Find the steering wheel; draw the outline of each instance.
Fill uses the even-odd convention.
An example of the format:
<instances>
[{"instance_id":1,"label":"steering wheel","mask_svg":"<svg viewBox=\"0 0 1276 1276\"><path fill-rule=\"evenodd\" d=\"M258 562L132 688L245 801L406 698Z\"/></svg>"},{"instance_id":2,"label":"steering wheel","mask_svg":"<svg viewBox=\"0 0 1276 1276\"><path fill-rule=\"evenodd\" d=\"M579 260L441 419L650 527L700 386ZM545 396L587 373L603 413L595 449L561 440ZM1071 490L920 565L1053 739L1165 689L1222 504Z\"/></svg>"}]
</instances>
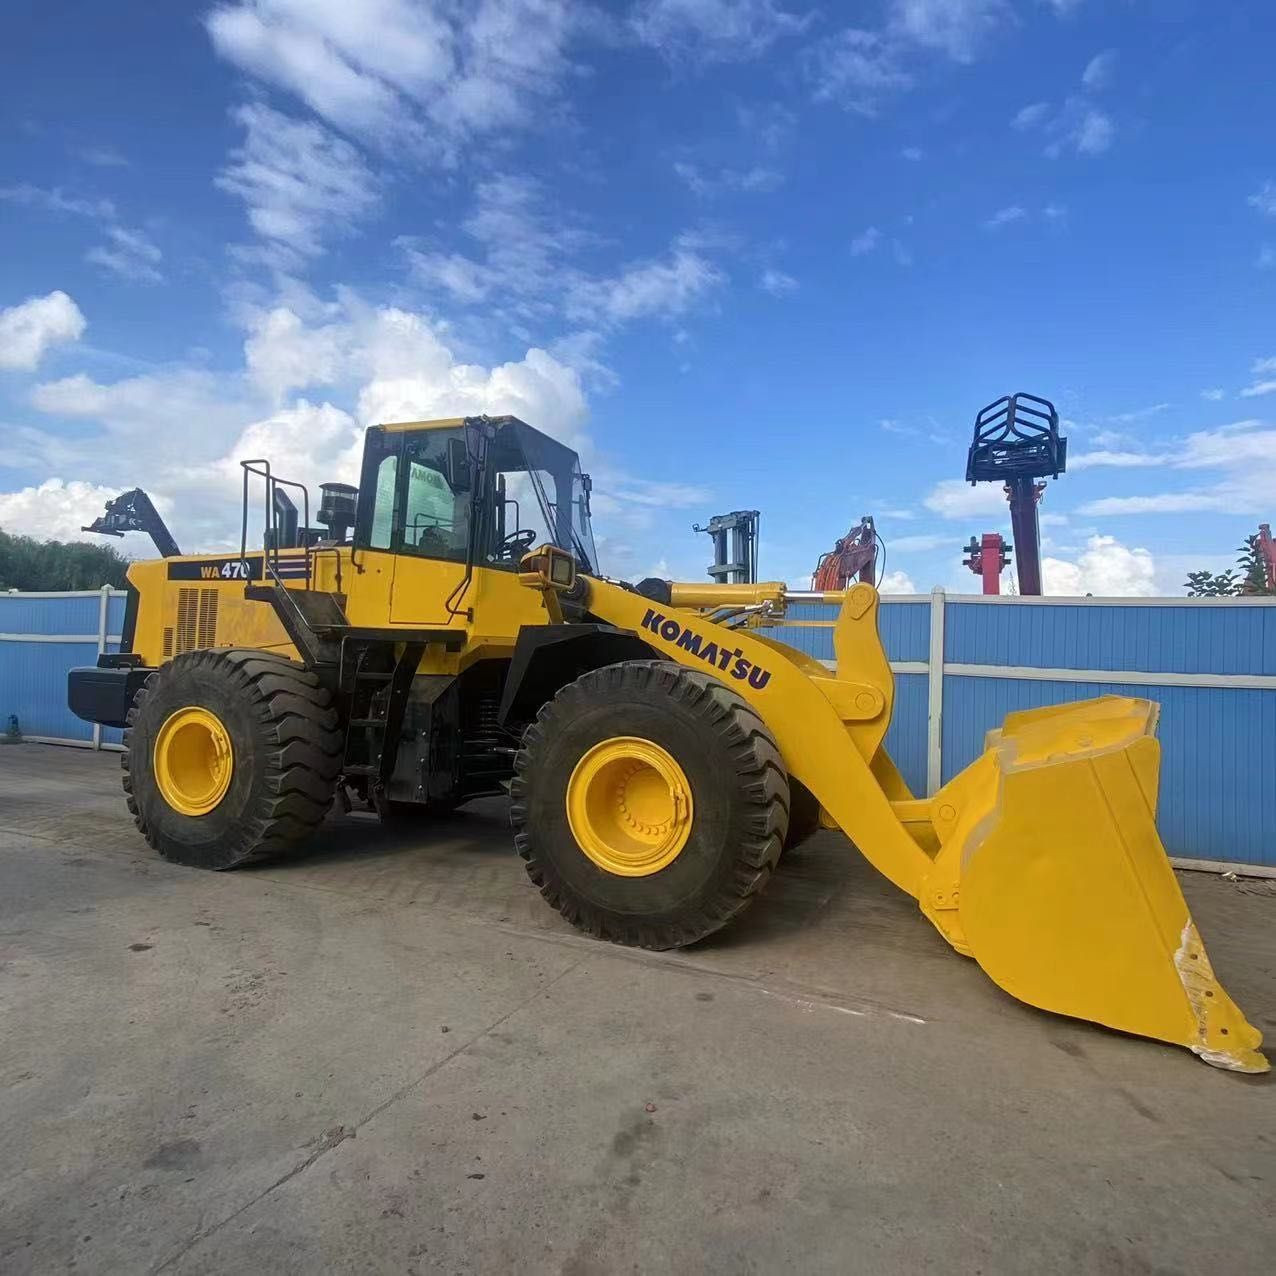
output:
<instances>
[{"instance_id":1,"label":"steering wheel","mask_svg":"<svg viewBox=\"0 0 1276 1276\"><path fill-rule=\"evenodd\" d=\"M520 529L507 535L502 542L498 557L506 561L518 562L526 553L530 551L537 537L535 530L529 529Z\"/></svg>"}]
</instances>

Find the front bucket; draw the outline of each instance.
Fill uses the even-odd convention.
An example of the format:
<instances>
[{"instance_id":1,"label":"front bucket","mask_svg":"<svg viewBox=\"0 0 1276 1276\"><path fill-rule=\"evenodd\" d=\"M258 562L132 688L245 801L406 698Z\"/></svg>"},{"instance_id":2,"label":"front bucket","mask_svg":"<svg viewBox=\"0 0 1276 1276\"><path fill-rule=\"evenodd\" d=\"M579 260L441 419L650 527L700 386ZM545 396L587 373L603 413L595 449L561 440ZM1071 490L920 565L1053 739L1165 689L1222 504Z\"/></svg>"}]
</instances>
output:
<instances>
[{"instance_id":1,"label":"front bucket","mask_svg":"<svg viewBox=\"0 0 1276 1276\"><path fill-rule=\"evenodd\" d=\"M941 846L921 896L922 909L958 949L971 954L999 987L1031 1005L1186 1047L1214 1066L1246 1072L1267 1072L1260 1033L1248 1023L1216 979L1154 824L1160 750L1154 734L1158 707L1147 700L1109 696L1073 704L1011 714L1000 731L990 733L984 755L937 793L930 806Z\"/></svg>"}]
</instances>

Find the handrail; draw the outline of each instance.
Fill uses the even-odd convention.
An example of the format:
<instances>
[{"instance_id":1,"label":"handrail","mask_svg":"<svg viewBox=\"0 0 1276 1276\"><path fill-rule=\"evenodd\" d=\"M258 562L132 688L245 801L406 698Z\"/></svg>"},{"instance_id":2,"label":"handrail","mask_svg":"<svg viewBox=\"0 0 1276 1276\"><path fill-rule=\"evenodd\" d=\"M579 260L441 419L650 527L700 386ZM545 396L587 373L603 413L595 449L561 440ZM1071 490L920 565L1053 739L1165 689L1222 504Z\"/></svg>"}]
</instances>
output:
<instances>
[{"instance_id":1,"label":"handrail","mask_svg":"<svg viewBox=\"0 0 1276 1276\"><path fill-rule=\"evenodd\" d=\"M283 585L278 573L279 549L277 531L274 502L274 491L276 487L292 488L301 492L303 499L303 538L310 525L308 488L302 483L280 478L272 474L269 460L265 458L255 458L239 462L244 472L241 526L241 559L246 561L250 474L265 478L265 514L263 534L263 581L268 570L276 584ZM305 566L305 586L308 591L312 586L311 569L312 558L309 546L302 544Z\"/></svg>"}]
</instances>

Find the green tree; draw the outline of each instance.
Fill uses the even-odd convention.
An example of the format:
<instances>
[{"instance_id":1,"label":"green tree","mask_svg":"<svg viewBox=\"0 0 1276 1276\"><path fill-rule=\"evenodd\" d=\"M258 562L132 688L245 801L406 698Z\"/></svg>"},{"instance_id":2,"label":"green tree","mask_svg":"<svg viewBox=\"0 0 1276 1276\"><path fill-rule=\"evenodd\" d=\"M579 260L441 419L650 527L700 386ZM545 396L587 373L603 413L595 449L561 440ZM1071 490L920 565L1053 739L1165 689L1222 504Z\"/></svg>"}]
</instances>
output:
<instances>
[{"instance_id":1,"label":"green tree","mask_svg":"<svg viewBox=\"0 0 1276 1276\"><path fill-rule=\"evenodd\" d=\"M79 542L39 541L32 537L6 533L0 528L0 589L32 591L88 590L107 585L123 587L129 561L111 545Z\"/></svg>"},{"instance_id":2,"label":"green tree","mask_svg":"<svg viewBox=\"0 0 1276 1276\"><path fill-rule=\"evenodd\" d=\"M1230 570L1216 574L1211 573L1207 569L1189 573L1186 582L1186 592L1188 597L1217 597L1234 595L1237 591L1236 574Z\"/></svg>"}]
</instances>

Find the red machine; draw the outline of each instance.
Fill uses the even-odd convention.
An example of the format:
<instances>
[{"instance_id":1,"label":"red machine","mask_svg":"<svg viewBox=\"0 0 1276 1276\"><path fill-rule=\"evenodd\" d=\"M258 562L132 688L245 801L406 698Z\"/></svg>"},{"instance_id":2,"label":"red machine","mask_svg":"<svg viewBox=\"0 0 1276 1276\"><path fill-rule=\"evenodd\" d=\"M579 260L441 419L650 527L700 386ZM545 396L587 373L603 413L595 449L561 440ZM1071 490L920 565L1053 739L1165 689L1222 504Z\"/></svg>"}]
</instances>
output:
<instances>
[{"instance_id":1,"label":"red machine","mask_svg":"<svg viewBox=\"0 0 1276 1276\"><path fill-rule=\"evenodd\" d=\"M966 548L967 557L963 559L963 564L982 579L982 594L987 595L998 595L1000 591L1000 574L1008 564L1012 545L1005 540L1000 533L984 533L980 542L972 536Z\"/></svg>"},{"instance_id":2,"label":"red machine","mask_svg":"<svg viewBox=\"0 0 1276 1276\"><path fill-rule=\"evenodd\" d=\"M1266 584L1268 591L1276 594L1276 544L1273 540L1269 524L1264 523L1259 525L1257 540L1257 548L1265 570Z\"/></svg>"},{"instance_id":3,"label":"red machine","mask_svg":"<svg viewBox=\"0 0 1276 1276\"><path fill-rule=\"evenodd\" d=\"M853 579L874 585L876 576L877 550L880 541L872 517L864 516L857 527L836 542L833 550L821 555L812 578L812 590L821 592L845 590Z\"/></svg>"}]
</instances>

